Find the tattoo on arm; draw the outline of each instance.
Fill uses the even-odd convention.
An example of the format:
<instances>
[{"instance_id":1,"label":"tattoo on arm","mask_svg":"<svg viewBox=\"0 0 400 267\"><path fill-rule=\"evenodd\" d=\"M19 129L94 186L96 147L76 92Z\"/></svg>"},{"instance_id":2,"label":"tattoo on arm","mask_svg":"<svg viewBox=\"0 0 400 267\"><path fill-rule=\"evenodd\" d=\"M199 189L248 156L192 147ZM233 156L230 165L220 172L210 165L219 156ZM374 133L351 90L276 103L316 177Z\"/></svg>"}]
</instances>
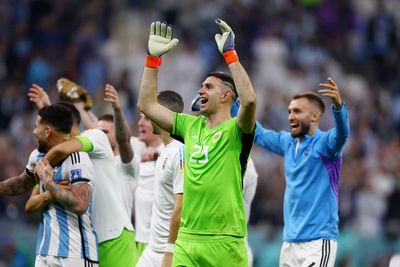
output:
<instances>
[{"instance_id":1,"label":"tattoo on arm","mask_svg":"<svg viewBox=\"0 0 400 267\"><path fill-rule=\"evenodd\" d=\"M114 110L115 120L115 134L117 142L121 156L121 160L125 163L127 163L131 160L133 156L133 152L132 148L130 144L130 138L131 134L129 126L125 119L121 109L116 109Z\"/></svg>"},{"instance_id":2,"label":"tattoo on arm","mask_svg":"<svg viewBox=\"0 0 400 267\"><path fill-rule=\"evenodd\" d=\"M89 184L83 183L79 183L72 186L70 191L62 188L54 182L47 184L46 188L52 195L57 203L58 202L68 209L78 214L82 214L86 211L89 201L91 194L91 188Z\"/></svg>"},{"instance_id":3,"label":"tattoo on arm","mask_svg":"<svg viewBox=\"0 0 400 267\"><path fill-rule=\"evenodd\" d=\"M0 195L3 196L12 196L21 195L27 192L33 188L35 184L35 183L34 179L30 177L24 172L18 176L10 178L0 183Z\"/></svg>"}]
</instances>

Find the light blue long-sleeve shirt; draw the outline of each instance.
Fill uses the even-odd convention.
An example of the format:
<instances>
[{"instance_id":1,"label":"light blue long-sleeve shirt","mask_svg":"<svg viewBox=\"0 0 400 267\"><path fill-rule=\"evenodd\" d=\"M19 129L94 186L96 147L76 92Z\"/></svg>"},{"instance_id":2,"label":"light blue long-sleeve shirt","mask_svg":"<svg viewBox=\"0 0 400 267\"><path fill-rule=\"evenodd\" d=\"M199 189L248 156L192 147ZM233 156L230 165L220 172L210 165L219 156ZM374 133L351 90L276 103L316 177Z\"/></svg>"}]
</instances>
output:
<instances>
[{"instance_id":1,"label":"light blue long-sleeve shirt","mask_svg":"<svg viewBox=\"0 0 400 267\"><path fill-rule=\"evenodd\" d=\"M286 184L284 200L284 227L283 240L291 242L302 242L320 239L338 240L338 189L342 160L341 151L350 133L348 110L344 102L339 110L332 107L335 123L335 127L327 131L316 130L312 136L307 135L302 138L296 152L297 138L292 137L290 133L285 131L278 132L264 129L258 122L255 135L254 143L269 151L283 156Z\"/></svg>"}]
</instances>

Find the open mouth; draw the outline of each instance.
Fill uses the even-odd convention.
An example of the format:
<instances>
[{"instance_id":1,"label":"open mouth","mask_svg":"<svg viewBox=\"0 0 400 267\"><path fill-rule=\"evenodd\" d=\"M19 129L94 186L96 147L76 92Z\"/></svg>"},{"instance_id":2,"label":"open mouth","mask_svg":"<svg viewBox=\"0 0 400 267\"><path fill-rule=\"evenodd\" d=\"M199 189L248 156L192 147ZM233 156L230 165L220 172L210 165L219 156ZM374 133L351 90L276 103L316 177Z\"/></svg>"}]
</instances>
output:
<instances>
[{"instance_id":1,"label":"open mouth","mask_svg":"<svg viewBox=\"0 0 400 267\"><path fill-rule=\"evenodd\" d=\"M147 131L144 129L139 129L138 133L139 131L139 135L145 135Z\"/></svg>"},{"instance_id":2,"label":"open mouth","mask_svg":"<svg viewBox=\"0 0 400 267\"><path fill-rule=\"evenodd\" d=\"M291 129L294 130L298 128L300 126L296 123L291 123L293 124L290 124Z\"/></svg>"}]
</instances>

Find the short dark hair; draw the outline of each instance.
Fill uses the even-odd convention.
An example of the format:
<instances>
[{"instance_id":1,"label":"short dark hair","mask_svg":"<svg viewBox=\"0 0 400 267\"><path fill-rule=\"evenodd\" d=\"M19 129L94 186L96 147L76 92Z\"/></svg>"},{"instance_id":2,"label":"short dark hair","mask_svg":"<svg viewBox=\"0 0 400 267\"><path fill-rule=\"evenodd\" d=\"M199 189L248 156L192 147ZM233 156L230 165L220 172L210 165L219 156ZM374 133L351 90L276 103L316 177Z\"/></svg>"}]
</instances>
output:
<instances>
[{"instance_id":1,"label":"short dark hair","mask_svg":"<svg viewBox=\"0 0 400 267\"><path fill-rule=\"evenodd\" d=\"M72 113L69 108L63 105L57 103L52 105L41 108L38 112L38 114L41 118L41 123L47 124L51 126L56 130L62 133L70 134L73 122L73 117Z\"/></svg>"},{"instance_id":2,"label":"short dark hair","mask_svg":"<svg viewBox=\"0 0 400 267\"><path fill-rule=\"evenodd\" d=\"M60 101L56 103L64 106L70 109L71 113L72 113L73 119L76 123L77 124L79 125L81 121L81 118L79 110L71 103L66 101Z\"/></svg>"},{"instance_id":3,"label":"short dark hair","mask_svg":"<svg viewBox=\"0 0 400 267\"><path fill-rule=\"evenodd\" d=\"M101 120L104 121L112 122L113 124L114 120L114 116L111 114L105 114L101 115L98 119L100 122Z\"/></svg>"},{"instance_id":4,"label":"short dark hair","mask_svg":"<svg viewBox=\"0 0 400 267\"><path fill-rule=\"evenodd\" d=\"M238 97L238 95L234 81L231 75L227 74L228 73L221 72L215 71L217 72L209 72L206 76L206 78L210 77L210 76L218 78L233 91L235 101Z\"/></svg>"},{"instance_id":5,"label":"short dark hair","mask_svg":"<svg viewBox=\"0 0 400 267\"><path fill-rule=\"evenodd\" d=\"M305 92L307 93L298 94L294 95L292 99L294 100L295 99L305 98L307 99L314 104L319 108L322 114L324 114L325 110L325 105L322 99L318 94L311 92Z\"/></svg>"},{"instance_id":6,"label":"short dark hair","mask_svg":"<svg viewBox=\"0 0 400 267\"><path fill-rule=\"evenodd\" d=\"M159 104L165 107L174 112L181 113L183 112L184 107L184 103L182 98L181 95L173 91L167 90L158 93L157 98Z\"/></svg>"}]
</instances>

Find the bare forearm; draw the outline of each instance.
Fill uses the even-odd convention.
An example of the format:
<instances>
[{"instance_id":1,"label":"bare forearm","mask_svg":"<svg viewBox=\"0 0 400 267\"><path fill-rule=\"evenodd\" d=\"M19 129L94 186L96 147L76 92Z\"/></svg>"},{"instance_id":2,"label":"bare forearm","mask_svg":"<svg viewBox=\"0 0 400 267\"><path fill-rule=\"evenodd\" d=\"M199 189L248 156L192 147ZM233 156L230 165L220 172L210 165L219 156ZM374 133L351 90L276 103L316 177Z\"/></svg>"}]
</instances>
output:
<instances>
[{"instance_id":1,"label":"bare forearm","mask_svg":"<svg viewBox=\"0 0 400 267\"><path fill-rule=\"evenodd\" d=\"M236 62L229 65L229 68L232 74L235 84L241 103L242 106L250 105L254 105L255 107L256 101L256 96L251 82L249 77L247 73L243 67L240 62Z\"/></svg>"},{"instance_id":2,"label":"bare forearm","mask_svg":"<svg viewBox=\"0 0 400 267\"><path fill-rule=\"evenodd\" d=\"M125 119L125 118L121 109L114 109L115 128L116 140L118 145L121 158L122 162L127 163L131 161L133 157L133 150L130 144L130 140L131 134L129 126Z\"/></svg>"},{"instance_id":3,"label":"bare forearm","mask_svg":"<svg viewBox=\"0 0 400 267\"><path fill-rule=\"evenodd\" d=\"M83 105L77 105L76 103L75 107L79 110L82 124L85 129L92 129L96 128L98 119L93 113L93 112L85 110Z\"/></svg>"},{"instance_id":4,"label":"bare forearm","mask_svg":"<svg viewBox=\"0 0 400 267\"><path fill-rule=\"evenodd\" d=\"M253 132L255 126L256 118L256 98L254 90L250 80L246 72L242 66L238 61L229 65L230 70L232 74L235 84L241 103L238 114L238 125L244 133L249 133Z\"/></svg>"},{"instance_id":5,"label":"bare forearm","mask_svg":"<svg viewBox=\"0 0 400 267\"><path fill-rule=\"evenodd\" d=\"M151 108L150 105L157 102L157 82L158 70L156 69L149 68L145 67L144 70L142 78L140 87L140 91L138 101L138 107L143 113L147 114L148 112Z\"/></svg>"},{"instance_id":6,"label":"bare forearm","mask_svg":"<svg viewBox=\"0 0 400 267\"><path fill-rule=\"evenodd\" d=\"M27 176L23 176L22 174L19 176L15 176L17 177L10 178L5 181L0 183L0 195L3 196L14 196L23 194L29 191L34 187L35 183L33 179Z\"/></svg>"},{"instance_id":7,"label":"bare forearm","mask_svg":"<svg viewBox=\"0 0 400 267\"><path fill-rule=\"evenodd\" d=\"M140 111L156 124L167 132L171 132L174 118L174 114L172 111L161 105L157 101L157 70L155 69L145 67L143 74L141 83L140 87L140 91L138 101L138 107Z\"/></svg>"},{"instance_id":8,"label":"bare forearm","mask_svg":"<svg viewBox=\"0 0 400 267\"><path fill-rule=\"evenodd\" d=\"M37 211L41 211L47 207L51 202L52 204L52 199L50 194L49 192L46 192L39 194L31 197L27 202L25 206L25 211L28 213L32 213Z\"/></svg>"},{"instance_id":9,"label":"bare forearm","mask_svg":"<svg viewBox=\"0 0 400 267\"><path fill-rule=\"evenodd\" d=\"M82 149L82 145L80 141L76 139L72 138L72 139L57 145L55 147L51 148L49 152L46 154L45 159L47 159L51 166L56 166L56 164L70 155L71 153L80 151Z\"/></svg>"},{"instance_id":10,"label":"bare forearm","mask_svg":"<svg viewBox=\"0 0 400 267\"><path fill-rule=\"evenodd\" d=\"M174 206L171 219L168 239L168 243L174 244L177 238L178 233L181 219L182 198L182 194L177 194L179 195L175 195Z\"/></svg>"},{"instance_id":11,"label":"bare forearm","mask_svg":"<svg viewBox=\"0 0 400 267\"><path fill-rule=\"evenodd\" d=\"M90 194L87 190L71 191L64 189L53 181L51 181L45 185L46 190L50 193L53 198L55 202L62 204L66 208L75 213L79 215L83 214L86 210L88 205L88 199L90 198Z\"/></svg>"}]
</instances>

